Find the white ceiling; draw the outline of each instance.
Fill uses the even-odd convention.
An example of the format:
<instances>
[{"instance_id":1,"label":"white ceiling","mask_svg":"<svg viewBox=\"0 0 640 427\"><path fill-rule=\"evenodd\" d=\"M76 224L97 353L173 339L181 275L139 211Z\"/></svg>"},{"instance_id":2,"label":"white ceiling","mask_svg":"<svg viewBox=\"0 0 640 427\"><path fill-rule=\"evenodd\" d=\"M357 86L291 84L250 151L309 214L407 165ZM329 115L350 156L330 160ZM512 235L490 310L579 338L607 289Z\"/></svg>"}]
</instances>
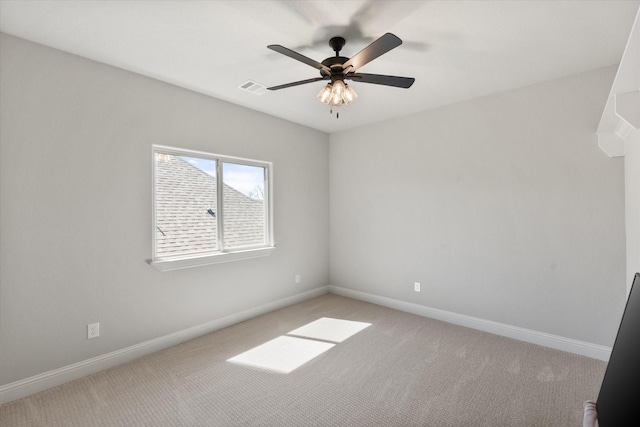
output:
<instances>
[{"instance_id":1,"label":"white ceiling","mask_svg":"<svg viewBox=\"0 0 640 427\"><path fill-rule=\"evenodd\" d=\"M520 1L266 1L26 1L1 0L0 5L0 31L167 82L327 132L333 132L619 63L640 2L607 0L558 1L548 0ZM281 44L319 62L334 54L328 44L329 37L340 35L348 39L341 55L350 57L387 31L403 39L404 44L362 67L360 72L415 77L416 81L410 90L353 82L359 97L352 105L340 107L340 119L328 113L329 108L317 101L316 94L326 82L319 82L256 95L237 88L249 79L270 86L320 76L316 69L267 49L267 44Z\"/></svg>"}]
</instances>

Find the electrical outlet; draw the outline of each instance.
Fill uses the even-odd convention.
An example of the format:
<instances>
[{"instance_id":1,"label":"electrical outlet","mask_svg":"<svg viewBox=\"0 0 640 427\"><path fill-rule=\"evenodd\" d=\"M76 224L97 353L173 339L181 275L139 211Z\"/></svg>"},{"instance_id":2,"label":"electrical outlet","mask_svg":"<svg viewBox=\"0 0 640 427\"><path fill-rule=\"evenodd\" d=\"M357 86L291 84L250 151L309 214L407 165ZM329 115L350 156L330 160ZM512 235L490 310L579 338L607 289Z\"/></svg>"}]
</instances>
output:
<instances>
[{"instance_id":1,"label":"electrical outlet","mask_svg":"<svg viewBox=\"0 0 640 427\"><path fill-rule=\"evenodd\" d=\"M94 338L99 337L99 321L98 323L94 323L90 324L87 325L87 339L91 339Z\"/></svg>"},{"instance_id":2,"label":"electrical outlet","mask_svg":"<svg viewBox=\"0 0 640 427\"><path fill-rule=\"evenodd\" d=\"M420 292L421 290L421 284L418 282L414 282L414 291L416 292Z\"/></svg>"},{"instance_id":3,"label":"electrical outlet","mask_svg":"<svg viewBox=\"0 0 640 427\"><path fill-rule=\"evenodd\" d=\"M295 277L295 283L298 284L301 282L301 276L300 274L296 274Z\"/></svg>"}]
</instances>

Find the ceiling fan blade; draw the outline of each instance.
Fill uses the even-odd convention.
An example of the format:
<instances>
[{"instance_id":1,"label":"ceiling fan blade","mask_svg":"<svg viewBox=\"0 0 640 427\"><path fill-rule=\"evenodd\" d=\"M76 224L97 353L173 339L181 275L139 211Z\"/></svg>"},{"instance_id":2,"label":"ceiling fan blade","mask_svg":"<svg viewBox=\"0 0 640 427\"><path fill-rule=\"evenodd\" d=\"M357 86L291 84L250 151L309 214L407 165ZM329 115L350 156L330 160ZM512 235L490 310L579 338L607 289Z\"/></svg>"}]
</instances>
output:
<instances>
[{"instance_id":1,"label":"ceiling fan blade","mask_svg":"<svg viewBox=\"0 0 640 427\"><path fill-rule=\"evenodd\" d=\"M331 72L330 68L318 62L299 53L280 45L268 45L267 47L272 50L299 61L311 66L319 70L324 71L329 76Z\"/></svg>"},{"instance_id":2,"label":"ceiling fan blade","mask_svg":"<svg viewBox=\"0 0 640 427\"><path fill-rule=\"evenodd\" d=\"M402 40L393 34L391 33L386 33L352 57L342 65L344 70L348 72L350 71L354 71L376 58L402 44Z\"/></svg>"},{"instance_id":3,"label":"ceiling fan blade","mask_svg":"<svg viewBox=\"0 0 640 427\"><path fill-rule=\"evenodd\" d=\"M376 74L354 73L350 73L345 76L346 79L350 79L357 82L369 83L396 87L403 88L409 88L415 82L415 78L382 75Z\"/></svg>"},{"instance_id":4,"label":"ceiling fan blade","mask_svg":"<svg viewBox=\"0 0 640 427\"><path fill-rule=\"evenodd\" d=\"M277 90L295 86L301 85L318 81L323 80L327 80L329 79L328 75L327 77L320 77L303 80L280 85L267 88L269 90Z\"/></svg>"}]
</instances>

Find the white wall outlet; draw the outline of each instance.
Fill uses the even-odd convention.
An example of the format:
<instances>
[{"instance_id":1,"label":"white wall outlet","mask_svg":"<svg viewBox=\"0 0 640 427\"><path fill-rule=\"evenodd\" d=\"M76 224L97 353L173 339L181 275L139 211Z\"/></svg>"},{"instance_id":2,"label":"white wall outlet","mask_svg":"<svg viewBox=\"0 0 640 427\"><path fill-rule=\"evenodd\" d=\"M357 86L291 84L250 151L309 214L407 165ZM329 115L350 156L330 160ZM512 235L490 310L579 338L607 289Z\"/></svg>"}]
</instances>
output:
<instances>
[{"instance_id":1,"label":"white wall outlet","mask_svg":"<svg viewBox=\"0 0 640 427\"><path fill-rule=\"evenodd\" d=\"M88 324L87 329L87 339L90 339L95 338L99 336L99 322L97 323Z\"/></svg>"},{"instance_id":2,"label":"white wall outlet","mask_svg":"<svg viewBox=\"0 0 640 427\"><path fill-rule=\"evenodd\" d=\"M420 292L421 290L421 284L418 282L414 282L414 291L416 292Z\"/></svg>"},{"instance_id":3,"label":"white wall outlet","mask_svg":"<svg viewBox=\"0 0 640 427\"><path fill-rule=\"evenodd\" d=\"M300 274L296 274L295 277L295 283L298 284L301 282L301 276Z\"/></svg>"}]
</instances>

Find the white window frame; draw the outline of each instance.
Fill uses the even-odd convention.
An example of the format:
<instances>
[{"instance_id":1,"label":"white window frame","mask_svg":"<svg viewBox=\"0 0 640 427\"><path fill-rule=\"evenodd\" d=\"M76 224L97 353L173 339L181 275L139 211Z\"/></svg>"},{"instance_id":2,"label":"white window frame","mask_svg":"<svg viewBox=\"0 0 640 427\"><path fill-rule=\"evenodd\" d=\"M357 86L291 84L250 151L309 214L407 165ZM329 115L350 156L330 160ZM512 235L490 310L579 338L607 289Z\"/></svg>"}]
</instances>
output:
<instances>
[{"instance_id":1,"label":"white window frame","mask_svg":"<svg viewBox=\"0 0 640 427\"><path fill-rule=\"evenodd\" d=\"M272 181L273 166L271 162L235 157L160 145L152 145L152 258L148 263L160 271L165 271L240 260L266 256L270 255L275 249L273 226L273 190ZM217 208L218 250L180 256L164 257L157 257L156 226L157 219L156 212L156 154L164 154L202 158L216 161L216 174ZM265 182L264 197L266 222L265 229L265 244L255 246L232 249L224 249L223 238L224 232L223 223L224 219L223 194L223 166L224 162L265 168Z\"/></svg>"}]
</instances>

